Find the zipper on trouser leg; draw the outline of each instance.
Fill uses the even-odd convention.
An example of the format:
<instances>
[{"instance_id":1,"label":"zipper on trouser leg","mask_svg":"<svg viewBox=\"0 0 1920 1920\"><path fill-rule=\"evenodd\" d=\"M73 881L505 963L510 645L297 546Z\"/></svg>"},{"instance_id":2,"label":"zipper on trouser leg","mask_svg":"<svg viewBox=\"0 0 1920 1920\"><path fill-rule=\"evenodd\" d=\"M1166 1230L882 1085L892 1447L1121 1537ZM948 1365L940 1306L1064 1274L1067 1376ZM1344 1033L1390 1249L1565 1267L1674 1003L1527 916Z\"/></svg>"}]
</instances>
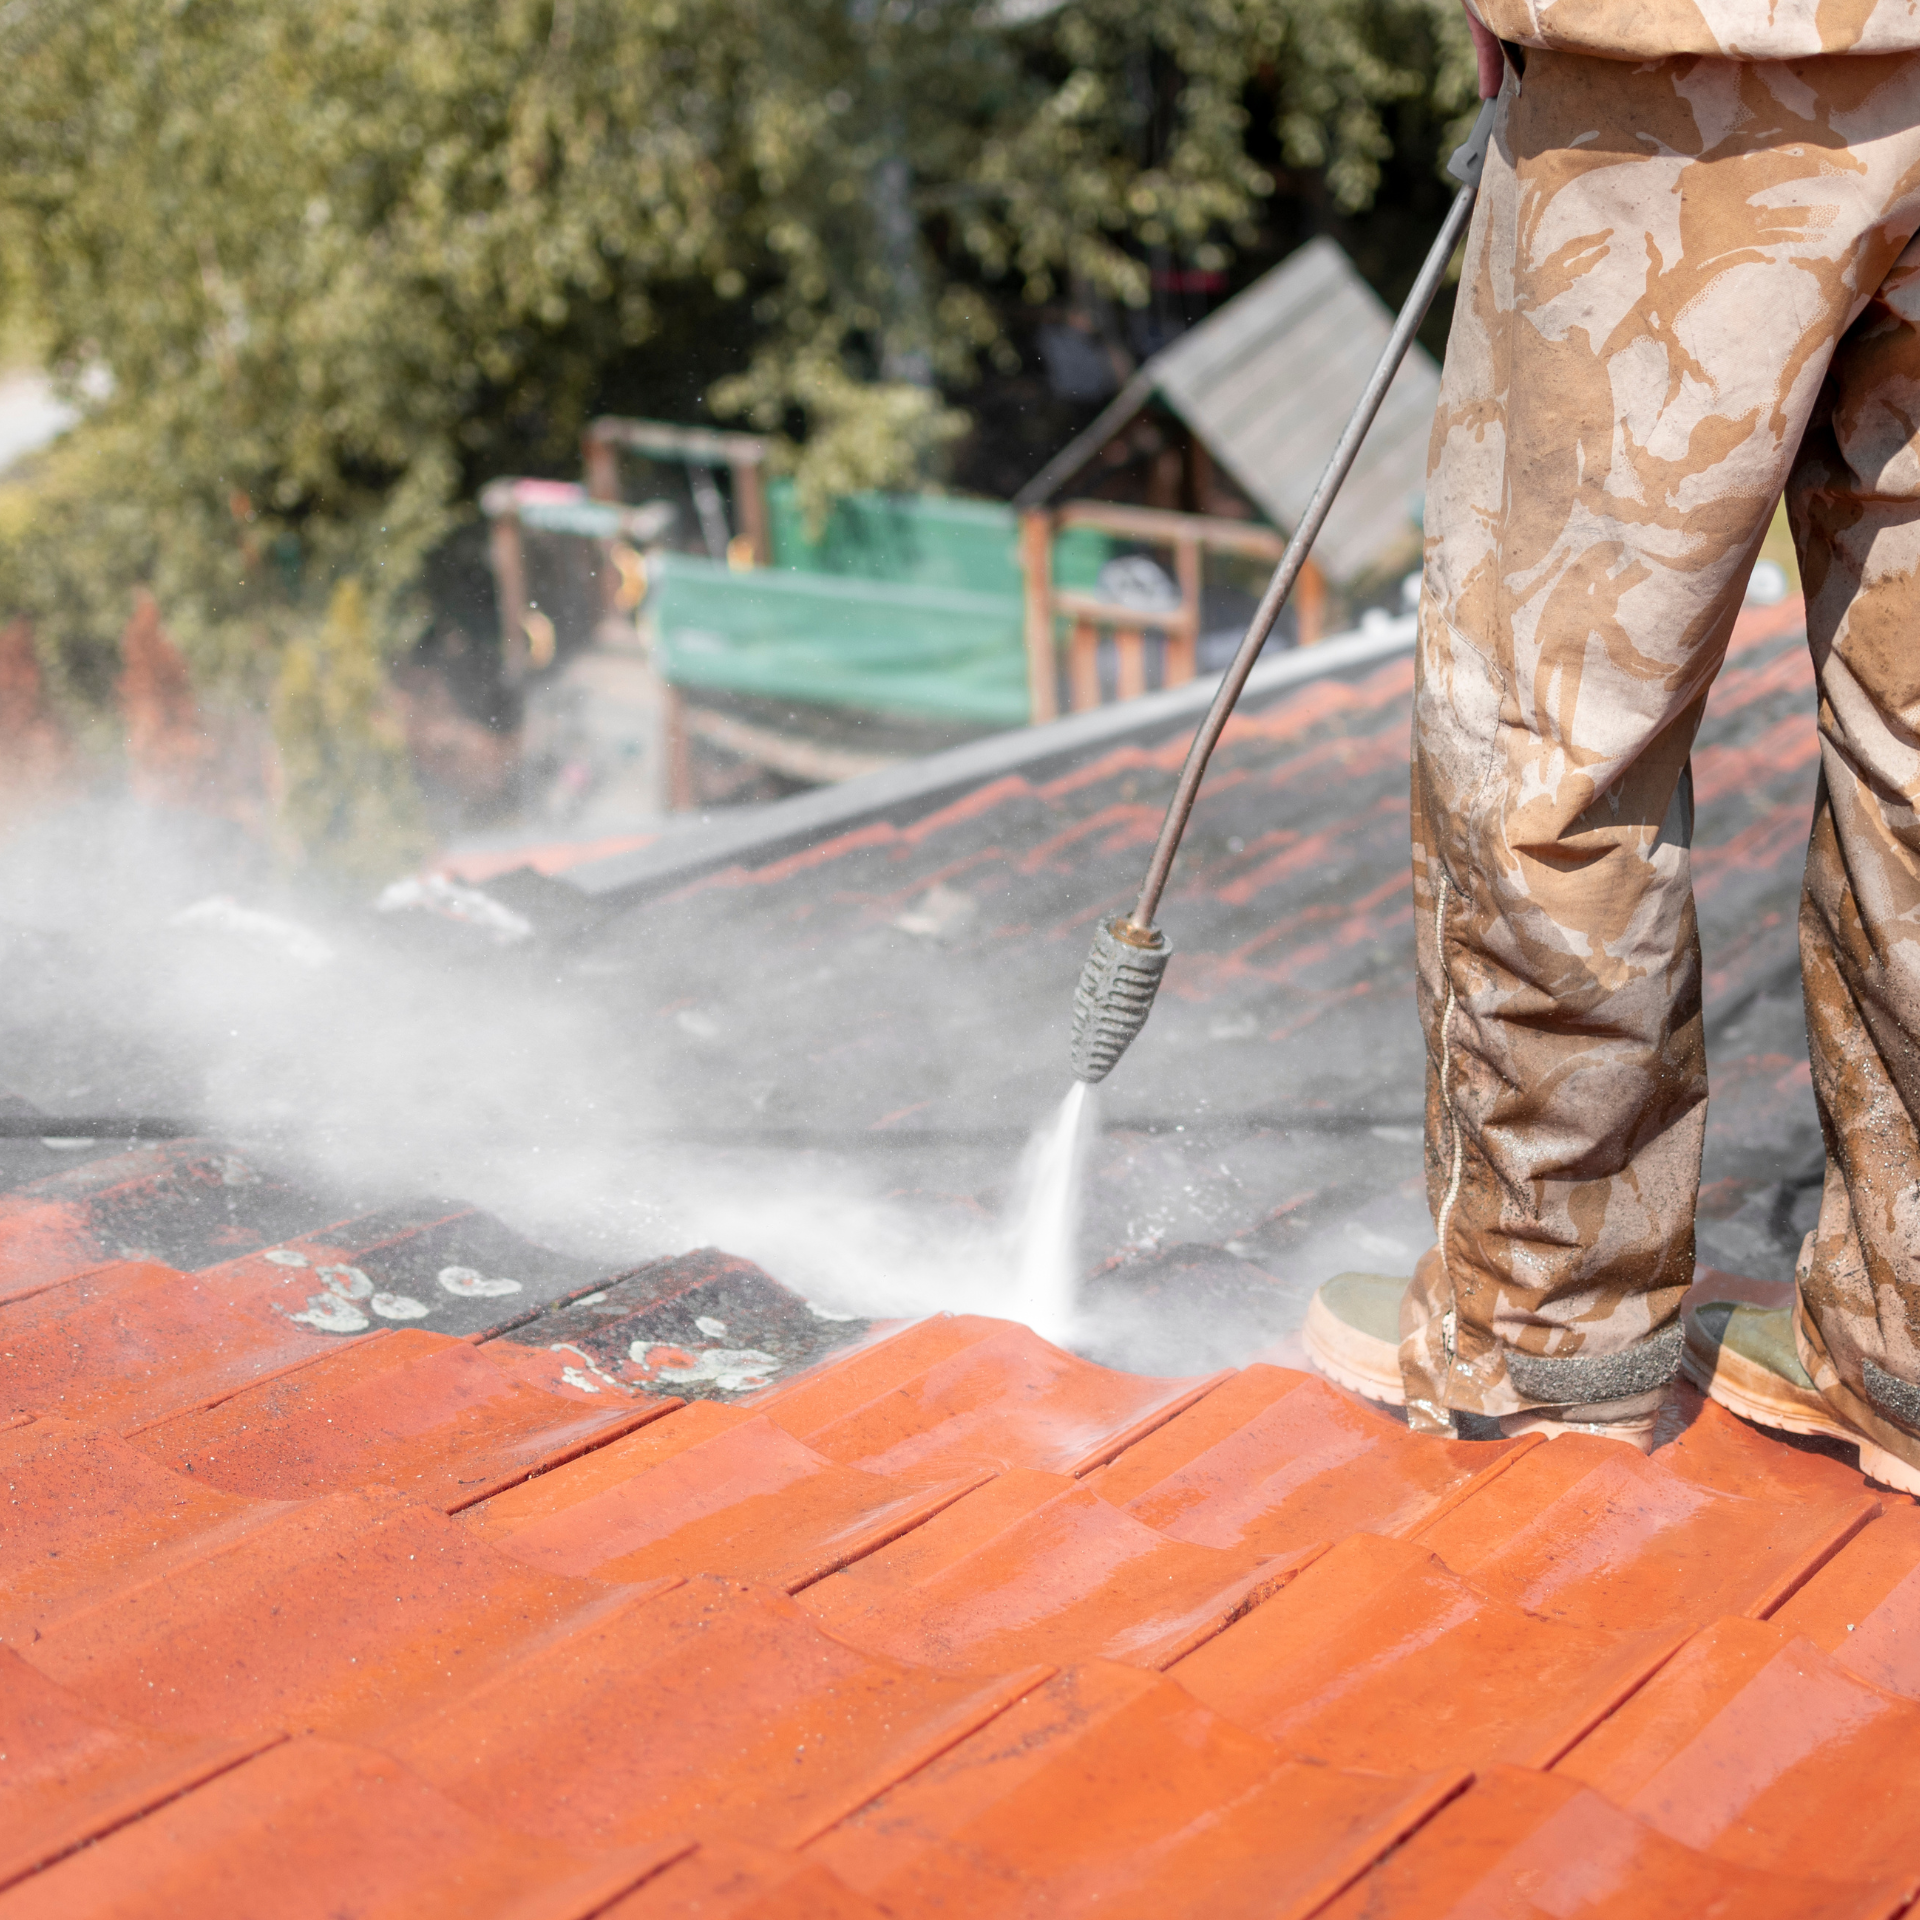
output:
<instances>
[{"instance_id":1,"label":"zipper on trouser leg","mask_svg":"<svg viewBox=\"0 0 1920 1920\"><path fill-rule=\"evenodd\" d=\"M1448 1401L1457 1351L1457 1312L1447 1247L1449 1229L1463 1173L1463 1138L1452 1100L1451 1071L1451 1022L1457 1000L1445 950L1445 918L1451 890L1450 878L1442 867L1437 885L1434 924L1436 959L1448 986L1440 1022L1440 1095L1450 1141L1450 1169L1448 1186L1436 1219L1436 1236L1445 1306L1439 1320L1444 1365L1438 1402L1409 1393L1407 1401L1408 1422L1418 1430L1450 1434L1456 1430Z\"/></svg>"}]
</instances>

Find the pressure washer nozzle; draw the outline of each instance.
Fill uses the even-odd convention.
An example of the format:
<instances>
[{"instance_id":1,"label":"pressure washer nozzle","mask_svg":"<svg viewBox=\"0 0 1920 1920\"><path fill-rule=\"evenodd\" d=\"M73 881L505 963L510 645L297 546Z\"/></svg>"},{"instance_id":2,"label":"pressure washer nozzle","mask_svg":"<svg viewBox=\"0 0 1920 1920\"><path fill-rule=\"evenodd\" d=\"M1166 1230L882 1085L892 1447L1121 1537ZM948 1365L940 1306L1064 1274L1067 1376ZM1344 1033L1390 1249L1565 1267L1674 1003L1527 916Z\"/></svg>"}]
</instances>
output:
<instances>
[{"instance_id":1,"label":"pressure washer nozzle","mask_svg":"<svg viewBox=\"0 0 1920 1920\"><path fill-rule=\"evenodd\" d=\"M1100 924L1075 990L1070 1060L1074 1074L1090 1084L1104 1079L1145 1024L1172 949L1158 929L1143 931L1119 919Z\"/></svg>"}]
</instances>

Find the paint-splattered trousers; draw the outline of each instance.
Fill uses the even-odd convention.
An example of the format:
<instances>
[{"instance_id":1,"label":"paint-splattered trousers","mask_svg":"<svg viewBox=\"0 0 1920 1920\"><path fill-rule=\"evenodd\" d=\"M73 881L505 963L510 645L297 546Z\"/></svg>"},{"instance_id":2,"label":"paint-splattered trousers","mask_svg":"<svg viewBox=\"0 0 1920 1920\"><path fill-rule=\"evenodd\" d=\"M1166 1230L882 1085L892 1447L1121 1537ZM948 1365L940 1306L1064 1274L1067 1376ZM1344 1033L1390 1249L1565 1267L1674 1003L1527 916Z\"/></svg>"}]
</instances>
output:
<instances>
[{"instance_id":1,"label":"paint-splattered trousers","mask_svg":"<svg viewBox=\"0 0 1920 1920\"><path fill-rule=\"evenodd\" d=\"M1402 1369L1415 1422L1561 1406L1624 1416L1665 1384L1678 1361L1707 1098L1698 940L1690 886L1690 747L1761 540L1783 487L1799 548L1818 686L1821 769L1800 925L1812 1070L1830 1161L1821 1214L1800 1261L1798 1335L1809 1373L1848 1422L1920 1464L1920 243L1920 53L1760 63L1689 57L1648 63L1533 50L1520 86L1510 77L1467 248L1432 444L1412 799L1420 1004L1428 1045L1427 1168L1437 1236L1403 1311Z\"/></svg>"}]
</instances>

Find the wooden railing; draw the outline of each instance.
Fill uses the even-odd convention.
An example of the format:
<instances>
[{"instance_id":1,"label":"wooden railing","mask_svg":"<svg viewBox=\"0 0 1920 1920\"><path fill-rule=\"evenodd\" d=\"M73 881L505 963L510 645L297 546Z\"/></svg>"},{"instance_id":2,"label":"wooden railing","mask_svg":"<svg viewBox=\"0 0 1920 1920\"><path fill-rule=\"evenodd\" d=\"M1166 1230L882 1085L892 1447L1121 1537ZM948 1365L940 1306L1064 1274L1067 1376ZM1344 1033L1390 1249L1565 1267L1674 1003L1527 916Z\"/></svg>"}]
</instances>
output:
<instances>
[{"instance_id":1,"label":"wooden railing","mask_svg":"<svg viewBox=\"0 0 1920 1920\"><path fill-rule=\"evenodd\" d=\"M772 556L764 484L768 442L755 435L608 416L591 421L583 433L582 451L588 491L594 498L611 502L620 499L618 453L621 448L647 457L682 464L688 469L702 526L714 515L723 513L710 473L724 466L732 477L735 524L724 555L736 568L770 565Z\"/></svg>"},{"instance_id":2,"label":"wooden railing","mask_svg":"<svg viewBox=\"0 0 1920 1920\"><path fill-rule=\"evenodd\" d=\"M1060 627L1064 620L1068 703L1074 712L1102 704L1100 664L1103 638L1113 649L1115 698L1126 700L1149 690L1148 635L1157 635L1163 643L1162 686L1176 686L1194 678L1200 624L1203 557L1210 551L1276 564L1286 542L1273 528L1220 518L1097 502L1069 502L1057 508L1030 508L1021 515L1021 563L1024 576L1031 717L1036 723L1059 715ZM1178 604L1162 610L1119 606L1084 592L1057 588L1052 581L1052 545L1056 532L1080 526L1140 544L1171 549ZM1324 578L1308 560L1292 597L1300 645L1319 640L1326 593Z\"/></svg>"}]
</instances>

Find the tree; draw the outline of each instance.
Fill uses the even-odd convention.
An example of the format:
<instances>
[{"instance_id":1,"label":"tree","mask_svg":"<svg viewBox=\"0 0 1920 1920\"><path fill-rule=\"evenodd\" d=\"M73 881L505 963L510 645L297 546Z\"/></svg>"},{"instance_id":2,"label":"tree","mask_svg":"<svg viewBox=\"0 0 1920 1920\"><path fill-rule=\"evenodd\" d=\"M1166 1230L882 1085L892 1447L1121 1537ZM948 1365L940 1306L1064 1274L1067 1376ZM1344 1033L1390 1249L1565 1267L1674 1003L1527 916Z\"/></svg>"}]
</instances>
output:
<instances>
[{"instance_id":1,"label":"tree","mask_svg":"<svg viewBox=\"0 0 1920 1920\"><path fill-rule=\"evenodd\" d=\"M1006 354L1006 306L1074 282L1138 302L1153 248L1216 265L1252 233L1280 165L1314 172L1337 208L1364 206L1390 149L1392 117L1412 103L1435 129L1470 106L1472 61L1452 0L493 0L24 0L0 13L0 295L29 315L71 385L106 395L35 475L31 500L0 501L0 612L30 614L66 698L106 700L133 586L149 584L199 675L263 692L344 577L366 582L370 628L395 645L422 562L490 471L567 460L574 432L611 368L689 369L715 407L789 436L805 500L912 480L962 421L954 403L980 366Z\"/></svg>"}]
</instances>

